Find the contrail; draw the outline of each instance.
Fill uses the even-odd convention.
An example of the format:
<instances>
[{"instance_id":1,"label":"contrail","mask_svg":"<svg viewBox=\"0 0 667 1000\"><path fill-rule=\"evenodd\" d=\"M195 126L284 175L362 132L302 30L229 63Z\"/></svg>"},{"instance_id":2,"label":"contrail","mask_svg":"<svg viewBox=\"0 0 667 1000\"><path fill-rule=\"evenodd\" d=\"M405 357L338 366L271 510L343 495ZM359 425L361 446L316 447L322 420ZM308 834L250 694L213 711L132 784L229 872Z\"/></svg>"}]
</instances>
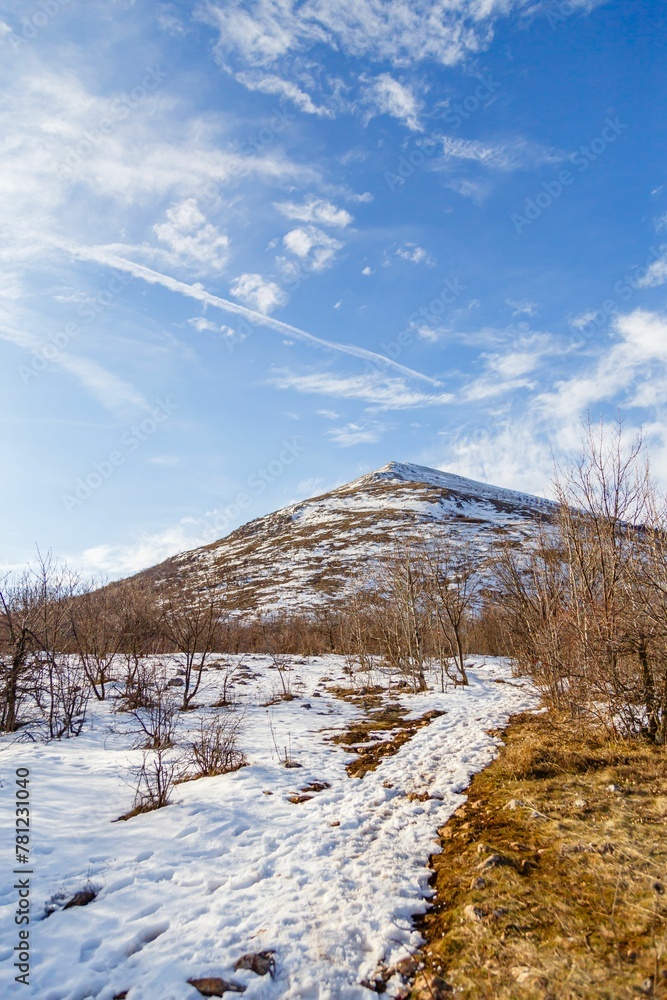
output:
<instances>
[{"instance_id":1,"label":"contrail","mask_svg":"<svg viewBox=\"0 0 667 1000\"><path fill-rule=\"evenodd\" d=\"M75 258L94 261L132 274L151 284L157 284L218 309L243 317L254 325L260 325L283 334L288 334L312 345L346 354L396 370L407 376L425 381L436 387L442 384L425 374L402 365L386 356L355 345L350 345L324 339L292 325L261 313L206 291L201 285L183 282L123 257L104 247L86 247L63 240L53 240L55 244Z\"/></svg>"}]
</instances>

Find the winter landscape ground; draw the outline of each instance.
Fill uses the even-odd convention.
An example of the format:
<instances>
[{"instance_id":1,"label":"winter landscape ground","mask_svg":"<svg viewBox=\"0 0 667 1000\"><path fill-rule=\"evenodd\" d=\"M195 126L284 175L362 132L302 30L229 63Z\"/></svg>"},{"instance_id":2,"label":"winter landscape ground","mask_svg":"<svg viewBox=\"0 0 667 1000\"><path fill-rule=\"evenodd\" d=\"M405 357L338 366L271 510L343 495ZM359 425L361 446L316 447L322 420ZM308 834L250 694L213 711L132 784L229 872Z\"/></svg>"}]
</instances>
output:
<instances>
[{"instance_id":1,"label":"winter landscape ground","mask_svg":"<svg viewBox=\"0 0 667 1000\"><path fill-rule=\"evenodd\" d=\"M240 745L248 764L234 773L178 784L170 806L115 822L132 807L134 790L130 770L139 758L131 717L113 712L114 699L97 704L88 729L75 739L47 743L2 739L3 774L30 768L32 899L33 906L31 995L44 1000L107 1000L126 995L133 1000L194 1000L202 994L187 980L217 976L258 998L309 998L357 1000L374 994L376 976L384 976L388 996L405 996L404 979L391 969L418 950L421 940L412 920L429 904L429 856L438 850L437 831L464 800L470 776L492 761L500 742L491 734L513 714L537 703L530 681L512 676L506 660L474 657L469 663L470 686L440 691L440 677L429 677L429 690L417 695L385 690L376 704L400 704L409 719L440 712L363 778L346 772L356 753L331 740L367 714L359 704L340 695L355 687L344 656L293 657L287 701L272 659L264 656L214 658L206 674L195 711L181 714L178 742L183 743L202 718L211 720L230 663L237 666L233 709L242 719ZM7 865L2 883L2 962L11 963L16 938L14 877ZM272 951L276 975L234 969L241 955ZM13 827L13 803L4 780L2 828ZM62 906L90 885L99 894L85 906ZM386 742L393 732L369 730L365 743ZM162 658L171 676L178 677L179 658Z\"/></svg>"}]
</instances>

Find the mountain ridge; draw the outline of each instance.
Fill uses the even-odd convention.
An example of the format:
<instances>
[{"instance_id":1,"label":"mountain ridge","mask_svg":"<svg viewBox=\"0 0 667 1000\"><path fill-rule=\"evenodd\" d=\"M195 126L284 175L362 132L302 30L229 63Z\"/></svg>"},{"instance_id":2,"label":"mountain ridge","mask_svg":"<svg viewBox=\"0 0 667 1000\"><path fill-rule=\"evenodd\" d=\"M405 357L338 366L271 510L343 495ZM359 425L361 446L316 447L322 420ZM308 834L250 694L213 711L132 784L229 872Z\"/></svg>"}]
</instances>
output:
<instances>
[{"instance_id":1,"label":"mountain ridge","mask_svg":"<svg viewBox=\"0 0 667 1000\"><path fill-rule=\"evenodd\" d=\"M418 465L391 461L384 466L318 496L301 500L238 527L226 536L204 546L178 554L136 576L158 589L175 584L204 590L216 580L226 580L232 606L240 613L265 615L283 611L304 612L342 601L361 585L367 568L386 556L394 539L417 533L422 537L435 537L444 530L457 546L468 545L479 558L487 557L503 538L521 546L534 540L537 523L550 518L556 506L551 501Z\"/></svg>"}]
</instances>

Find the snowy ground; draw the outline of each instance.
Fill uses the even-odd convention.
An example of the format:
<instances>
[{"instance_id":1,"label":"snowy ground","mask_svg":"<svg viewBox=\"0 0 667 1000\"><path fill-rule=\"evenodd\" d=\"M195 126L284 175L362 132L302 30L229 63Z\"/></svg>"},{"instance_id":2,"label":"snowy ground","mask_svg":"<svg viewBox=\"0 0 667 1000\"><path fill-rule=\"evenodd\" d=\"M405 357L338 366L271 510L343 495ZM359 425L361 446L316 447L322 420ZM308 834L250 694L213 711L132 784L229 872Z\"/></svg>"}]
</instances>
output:
<instances>
[{"instance_id":1,"label":"snowy ground","mask_svg":"<svg viewBox=\"0 0 667 1000\"><path fill-rule=\"evenodd\" d=\"M3 995L35 996L42 1000L107 1000L128 989L128 1000L197 1000L199 994L186 980L214 975L245 985L247 999L354 1000L375 995L359 983L383 963L390 965L416 948L420 940L410 918L428 906L428 857L436 848L436 831L462 802L470 776L490 762L499 743L485 731L504 723L510 714L536 704L529 682L511 677L504 661L475 659L469 688L397 697L415 716L435 708L445 712L362 779L348 777L344 767L352 755L327 739L361 713L355 706L329 695L325 678L345 683L342 657L316 657L295 665L294 701L262 707L279 685L266 657L245 656L255 677L235 690L246 717L242 743L250 765L234 773L177 785L171 806L114 824L110 822L133 806L133 789L127 782L128 767L138 756L127 733L110 732L120 721L105 705L96 708L91 727L76 739L48 744L3 743L0 759L2 777L0 827L3 831L3 883L0 892L0 958L9 987ZM14 917L14 774L16 767L30 767L32 888L30 990L13 982L13 946L18 943ZM43 920L44 903L61 890L72 895L89 879L102 889L89 906L58 911ZM275 950L276 979L233 968L242 953ZM306 803L291 804L287 797L312 780L331 784ZM209 669L198 703L205 706L216 699L221 672ZM288 744L301 769L284 769L275 750L272 727L279 749ZM409 800L410 792L431 794L428 801ZM195 725L198 713L187 714L188 725Z\"/></svg>"}]
</instances>

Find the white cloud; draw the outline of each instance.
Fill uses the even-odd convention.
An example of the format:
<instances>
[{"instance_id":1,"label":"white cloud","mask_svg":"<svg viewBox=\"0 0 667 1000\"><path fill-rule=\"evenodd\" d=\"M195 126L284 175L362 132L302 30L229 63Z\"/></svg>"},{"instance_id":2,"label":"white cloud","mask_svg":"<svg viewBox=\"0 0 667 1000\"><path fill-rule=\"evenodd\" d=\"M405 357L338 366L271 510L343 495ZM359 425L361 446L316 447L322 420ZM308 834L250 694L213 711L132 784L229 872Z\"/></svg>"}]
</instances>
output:
<instances>
[{"instance_id":1,"label":"white cloud","mask_svg":"<svg viewBox=\"0 0 667 1000\"><path fill-rule=\"evenodd\" d=\"M550 494L553 469L548 442L539 423L528 417L516 421L506 417L494 421L494 430L482 429L472 433L462 432L453 437L448 430L442 433L447 442L444 456L430 460L438 467L476 480L527 492L537 496Z\"/></svg>"},{"instance_id":2,"label":"white cloud","mask_svg":"<svg viewBox=\"0 0 667 1000\"><path fill-rule=\"evenodd\" d=\"M199 208L195 198L188 198L172 206L166 211L167 221L152 227L159 240L167 245L172 253L174 263L190 267L200 272L220 272L228 261L229 238L208 222Z\"/></svg>"},{"instance_id":3,"label":"white cloud","mask_svg":"<svg viewBox=\"0 0 667 1000\"><path fill-rule=\"evenodd\" d=\"M298 108L306 113L324 117L333 117L333 111L327 107L315 104L311 97L295 83L288 81L277 75L258 72L241 72L236 74L235 79L249 90L276 95L289 100Z\"/></svg>"},{"instance_id":4,"label":"white cloud","mask_svg":"<svg viewBox=\"0 0 667 1000\"><path fill-rule=\"evenodd\" d=\"M294 202L285 202L275 203L275 207L287 218L297 221L334 227L345 228L353 221L353 216L348 212L325 200L315 198L311 198L301 204Z\"/></svg>"},{"instance_id":5,"label":"white cloud","mask_svg":"<svg viewBox=\"0 0 667 1000\"><path fill-rule=\"evenodd\" d=\"M296 493L299 498L309 498L317 495L323 493L324 480L319 477L310 477L299 482L296 487Z\"/></svg>"},{"instance_id":6,"label":"white cloud","mask_svg":"<svg viewBox=\"0 0 667 1000\"><path fill-rule=\"evenodd\" d=\"M646 274L637 281L638 287L655 287L664 284L667 280L667 252L663 256L653 261L649 266Z\"/></svg>"},{"instance_id":7,"label":"white cloud","mask_svg":"<svg viewBox=\"0 0 667 1000\"><path fill-rule=\"evenodd\" d=\"M584 330L589 323L595 319L598 314L595 310L585 310L585 311L573 317L568 320L570 326L577 330Z\"/></svg>"},{"instance_id":8,"label":"white cloud","mask_svg":"<svg viewBox=\"0 0 667 1000\"><path fill-rule=\"evenodd\" d=\"M555 149L518 137L494 144L459 137L445 136L443 140L443 158L433 164L435 169L445 169L449 160L465 160L475 162L487 168L503 171L530 170L542 165L559 163L567 157L563 151Z\"/></svg>"},{"instance_id":9,"label":"white cloud","mask_svg":"<svg viewBox=\"0 0 667 1000\"><path fill-rule=\"evenodd\" d=\"M285 304L287 300L285 292L274 282L266 279L255 273L246 273L237 277L232 283L230 287L231 294L262 314L267 315L276 308Z\"/></svg>"},{"instance_id":10,"label":"white cloud","mask_svg":"<svg viewBox=\"0 0 667 1000\"><path fill-rule=\"evenodd\" d=\"M342 447L348 447L359 444L375 443L381 439L385 430L385 426L376 422L367 422L360 424L352 423L336 428L331 428L326 435L336 444Z\"/></svg>"},{"instance_id":11,"label":"white cloud","mask_svg":"<svg viewBox=\"0 0 667 1000\"><path fill-rule=\"evenodd\" d=\"M181 21L173 12L173 8L171 4L158 4L156 11L156 17L159 28L169 34L178 36L186 34L186 29Z\"/></svg>"},{"instance_id":12,"label":"white cloud","mask_svg":"<svg viewBox=\"0 0 667 1000\"><path fill-rule=\"evenodd\" d=\"M571 425L573 417L578 420L580 415L596 404L612 400L619 406L653 405L666 397L664 391L667 372L667 316L638 309L630 313L616 317L613 326L616 339L611 348L607 348L591 368L556 383L554 388L543 392L536 400L536 406L544 413L556 417L566 425Z\"/></svg>"},{"instance_id":13,"label":"white cloud","mask_svg":"<svg viewBox=\"0 0 667 1000\"><path fill-rule=\"evenodd\" d=\"M433 327L426 324L414 324L409 328L421 339L430 343L434 343L440 340L448 331L442 327Z\"/></svg>"},{"instance_id":14,"label":"white cloud","mask_svg":"<svg viewBox=\"0 0 667 1000\"><path fill-rule=\"evenodd\" d=\"M362 400L382 410L403 409L418 407L449 404L455 400L452 394L443 392L425 393L410 388L403 378L389 377L379 372L359 375L337 375L329 373L314 373L306 375L299 375L288 372L275 373L268 381L278 388L309 394L324 395L336 398L357 399Z\"/></svg>"},{"instance_id":15,"label":"white cloud","mask_svg":"<svg viewBox=\"0 0 667 1000\"><path fill-rule=\"evenodd\" d=\"M434 262L432 258L424 248L412 242L408 242L404 246L400 247L394 252L402 259L416 264L423 263L429 266L433 266Z\"/></svg>"},{"instance_id":16,"label":"white cloud","mask_svg":"<svg viewBox=\"0 0 667 1000\"><path fill-rule=\"evenodd\" d=\"M421 126L419 122L419 113L421 105L410 88L396 80L387 72L377 77L365 91L365 99L376 114L387 114L400 120L412 131L421 131Z\"/></svg>"},{"instance_id":17,"label":"white cloud","mask_svg":"<svg viewBox=\"0 0 667 1000\"><path fill-rule=\"evenodd\" d=\"M362 269L361 274L365 276L369 276L374 273L370 266L367 265Z\"/></svg>"},{"instance_id":18,"label":"white cloud","mask_svg":"<svg viewBox=\"0 0 667 1000\"><path fill-rule=\"evenodd\" d=\"M508 298L505 301L508 306L512 309L512 316L522 315L533 316L537 313L537 308L536 304L528 300L516 300Z\"/></svg>"},{"instance_id":19,"label":"white cloud","mask_svg":"<svg viewBox=\"0 0 667 1000\"><path fill-rule=\"evenodd\" d=\"M310 225L293 229L283 237L283 245L292 253L310 266L313 271L321 271L331 266L338 250L343 247L343 243L327 234L316 226Z\"/></svg>"},{"instance_id":20,"label":"white cloud","mask_svg":"<svg viewBox=\"0 0 667 1000\"><path fill-rule=\"evenodd\" d=\"M535 374L546 358L559 356L568 352L568 348L549 334L527 332L514 337L504 350L499 350L481 355L485 367L483 375L469 383L463 391L462 396L468 402L494 398L524 389L535 389L536 381L527 377Z\"/></svg>"},{"instance_id":21,"label":"white cloud","mask_svg":"<svg viewBox=\"0 0 667 1000\"><path fill-rule=\"evenodd\" d=\"M468 0L464 3L444 3L440 0L422 0L418 3L407 0L324 0L253 0L244 4L208 4L203 15L218 28L217 53L223 65L228 65L233 56L237 56L247 65L267 67L278 62L285 56L306 50L318 43L324 43L353 57L365 56L399 66L434 60L444 65L455 65L469 54L478 52L491 42L494 21L524 6L525 0Z\"/></svg>"},{"instance_id":22,"label":"white cloud","mask_svg":"<svg viewBox=\"0 0 667 1000\"><path fill-rule=\"evenodd\" d=\"M187 323L193 327L199 333L205 332L218 334L229 339L233 339L244 340L246 335L243 333L239 333L234 329L224 324L215 323L201 316L188 319Z\"/></svg>"},{"instance_id":23,"label":"white cloud","mask_svg":"<svg viewBox=\"0 0 667 1000\"><path fill-rule=\"evenodd\" d=\"M178 524L156 533L141 533L132 543L124 545L101 544L86 549L80 554L71 557L71 563L80 567L84 573L107 573L114 576L127 576L154 565L179 552L203 545L213 540L212 534L205 524L190 518L184 518Z\"/></svg>"}]
</instances>

